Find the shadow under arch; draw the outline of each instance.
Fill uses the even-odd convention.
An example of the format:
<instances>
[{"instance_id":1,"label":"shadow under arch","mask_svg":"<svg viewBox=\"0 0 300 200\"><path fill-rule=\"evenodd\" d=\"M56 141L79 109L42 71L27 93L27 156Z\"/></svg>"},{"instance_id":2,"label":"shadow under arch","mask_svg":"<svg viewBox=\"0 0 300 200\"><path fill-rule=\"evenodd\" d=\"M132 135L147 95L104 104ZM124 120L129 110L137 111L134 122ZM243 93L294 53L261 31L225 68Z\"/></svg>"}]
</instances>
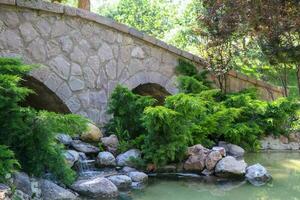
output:
<instances>
[{"instance_id":1,"label":"shadow under arch","mask_svg":"<svg viewBox=\"0 0 300 200\"><path fill-rule=\"evenodd\" d=\"M146 84L141 84L136 87L133 90L132 88L133 93L138 94L144 96L150 96L156 99L159 102L156 104L161 105L163 105L166 97L170 95L171 95L165 88L160 85L156 83L144 83Z\"/></svg>"},{"instance_id":2,"label":"shadow under arch","mask_svg":"<svg viewBox=\"0 0 300 200\"><path fill-rule=\"evenodd\" d=\"M30 89L34 91L35 93L28 95L24 101L22 102L22 106L29 106L38 110L45 110L53 112L67 114L67 113L71 113L69 109L59 97L45 85L41 82L35 78L31 76L24 76L21 85Z\"/></svg>"}]
</instances>

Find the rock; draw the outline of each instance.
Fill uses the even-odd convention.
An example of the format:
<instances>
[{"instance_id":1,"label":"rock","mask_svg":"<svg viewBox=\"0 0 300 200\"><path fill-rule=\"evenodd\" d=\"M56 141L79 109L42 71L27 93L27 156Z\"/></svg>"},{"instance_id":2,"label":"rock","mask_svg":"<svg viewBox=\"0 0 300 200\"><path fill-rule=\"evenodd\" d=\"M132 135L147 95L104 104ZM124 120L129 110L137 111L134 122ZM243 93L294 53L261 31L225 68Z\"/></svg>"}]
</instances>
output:
<instances>
[{"instance_id":1,"label":"rock","mask_svg":"<svg viewBox=\"0 0 300 200\"><path fill-rule=\"evenodd\" d=\"M116 160L113 154L109 152L100 152L97 157L96 161L99 166L116 166Z\"/></svg>"},{"instance_id":2,"label":"rock","mask_svg":"<svg viewBox=\"0 0 300 200\"><path fill-rule=\"evenodd\" d=\"M0 183L0 199L3 200L8 200L12 199L10 197L12 193L10 187L9 187L6 185Z\"/></svg>"},{"instance_id":3,"label":"rock","mask_svg":"<svg viewBox=\"0 0 300 200\"><path fill-rule=\"evenodd\" d=\"M222 156L220 152L218 151L213 151L211 152L210 152L206 158L205 163L206 168L209 170L213 170L215 167L218 161L222 159Z\"/></svg>"},{"instance_id":4,"label":"rock","mask_svg":"<svg viewBox=\"0 0 300 200\"><path fill-rule=\"evenodd\" d=\"M279 139L281 143L286 144L290 143L289 142L288 138L282 135L280 135Z\"/></svg>"},{"instance_id":5,"label":"rock","mask_svg":"<svg viewBox=\"0 0 300 200\"><path fill-rule=\"evenodd\" d=\"M81 138L83 141L90 142L99 142L100 140L103 136L103 135L99 128L94 125L90 123L88 123L87 131L83 133L82 132Z\"/></svg>"},{"instance_id":6,"label":"rock","mask_svg":"<svg viewBox=\"0 0 300 200\"><path fill-rule=\"evenodd\" d=\"M72 143L72 139L69 135L63 134L58 134L56 137L57 140L61 143L65 145L70 145Z\"/></svg>"},{"instance_id":7,"label":"rock","mask_svg":"<svg viewBox=\"0 0 300 200\"><path fill-rule=\"evenodd\" d=\"M200 173L206 176L210 176L213 175L214 171L212 170L205 169Z\"/></svg>"},{"instance_id":8,"label":"rock","mask_svg":"<svg viewBox=\"0 0 300 200\"><path fill-rule=\"evenodd\" d=\"M130 172L138 171L136 169L131 167L126 166L124 167L119 171L122 173L128 174Z\"/></svg>"},{"instance_id":9,"label":"rock","mask_svg":"<svg viewBox=\"0 0 300 200\"><path fill-rule=\"evenodd\" d=\"M157 168L156 172L161 173L176 173L177 171L177 167L174 163L173 165L171 164L169 165L167 165Z\"/></svg>"},{"instance_id":10,"label":"rock","mask_svg":"<svg viewBox=\"0 0 300 200\"><path fill-rule=\"evenodd\" d=\"M141 154L139 150L135 149L133 149L126 151L126 152L119 155L118 155L116 159L118 167L119 166L132 166L131 158L132 159L139 159L141 158Z\"/></svg>"},{"instance_id":11,"label":"rock","mask_svg":"<svg viewBox=\"0 0 300 200\"><path fill-rule=\"evenodd\" d=\"M71 150L67 150L67 151L63 153L63 154L68 165L71 167L75 164L74 163L78 161L79 157L79 153L77 151Z\"/></svg>"},{"instance_id":12,"label":"rock","mask_svg":"<svg viewBox=\"0 0 300 200\"><path fill-rule=\"evenodd\" d=\"M219 144L219 146L224 148L226 150L227 154L237 158L239 158L243 157L243 156L245 152L245 150L239 146L234 144L227 143L223 141L220 141Z\"/></svg>"},{"instance_id":13,"label":"rock","mask_svg":"<svg viewBox=\"0 0 300 200\"><path fill-rule=\"evenodd\" d=\"M79 180L72 184L71 188L75 191L82 195L83 195L95 198L116 198L118 195L118 189L111 181L106 178L100 177L96 177L86 180Z\"/></svg>"},{"instance_id":14,"label":"rock","mask_svg":"<svg viewBox=\"0 0 300 200\"><path fill-rule=\"evenodd\" d=\"M203 156L208 154L209 150L201 145L202 144L198 144L191 147L188 147L187 154L187 155L191 156L189 155L201 155Z\"/></svg>"},{"instance_id":15,"label":"rock","mask_svg":"<svg viewBox=\"0 0 300 200\"><path fill-rule=\"evenodd\" d=\"M217 147L213 147L212 150L215 151L219 151L224 158L226 155L226 151L224 147L215 146Z\"/></svg>"},{"instance_id":16,"label":"rock","mask_svg":"<svg viewBox=\"0 0 300 200\"><path fill-rule=\"evenodd\" d=\"M269 136L265 138L261 141L261 148L264 150L290 150L291 148L289 144L285 144L281 142L279 138L276 138L272 136Z\"/></svg>"},{"instance_id":17,"label":"rock","mask_svg":"<svg viewBox=\"0 0 300 200\"><path fill-rule=\"evenodd\" d=\"M117 150L119 142L117 136L115 135L110 135L109 137L105 137L101 138L101 141L104 146L105 146L106 150L112 153L115 153Z\"/></svg>"},{"instance_id":18,"label":"rock","mask_svg":"<svg viewBox=\"0 0 300 200\"><path fill-rule=\"evenodd\" d=\"M13 175L13 181L14 185L16 188L16 189L21 191L26 194L30 196L32 195L31 184L30 178L26 173L22 172L18 172Z\"/></svg>"},{"instance_id":19,"label":"rock","mask_svg":"<svg viewBox=\"0 0 300 200\"><path fill-rule=\"evenodd\" d=\"M299 143L300 141L300 133L290 133L288 136L288 138L290 142L294 142Z\"/></svg>"},{"instance_id":20,"label":"rock","mask_svg":"<svg viewBox=\"0 0 300 200\"><path fill-rule=\"evenodd\" d=\"M14 192L12 199L16 200L15 199L27 200L31 200L32 199L30 195L27 194L20 190L16 189Z\"/></svg>"},{"instance_id":21,"label":"rock","mask_svg":"<svg viewBox=\"0 0 300 200\"><path fill-rule=\"evenodd\" d=\"M234 157L230 156L226 156L226 157L221 159L217 164L215 168L215 172L217 176L225 177L232 176L241 176L245 174L247 165L244 160L238 160Z\"/></svg>"},{"instance_id":22,"label":"rock","mask_svg":"<svg viewBox=\"0 0 300 200\"><path fill-rule=\"evenodd\" d=\"M254 164L256 165L252 165L248 167L247 167L246 171L246 175L245 175L247 180L252 184L256 186L261 186L265 184L271 180L272 179L271 176L263 166L259 164Z\"/></svg>"},{"instance_id":23,"label":"rock","mask_svg":"<svg viewBox=\"0 0 300 200\"><path fill-rule=\"evenodd\" d=\"M41 188L42 194L42 198L45 200L57 200L66 199L70 200L77 199L77 197L78 195L66 189L61 187L54 183L48 180L42 179L39 183Z\"/></svg>"},{"instance_id":24,"label":"rock","mask_svg":"<svg viewBox=\"0 0 300 200\"><path fill-rule=\"evenodd\" d=\"M132 183L132 181L130 177L125 175L116 175L112 176L108 177L108 178L112 183L116 185L118 189L126 189L130 187Z\"/></svg>"},{"instance_id":25,"label":"rock","mask_svg":"<svg viewBox=\"0 0 300 200\"><path fill-rule=\"evenodd\" d=\"M199 172L203 170L205 166L205 163L206 155L191 155L188 159L184 164L184 170L189 171L199 171Z\"/></svg>"},{"instance_id":26,"label":"rock","mask_svg":"<svg viewBox=\"0 0 300 200\"><path fill-rule=\"evenodd\" d=\"M134 182L138 182L143 183L147 182L148 178L148 175L142 172L141 172L135 171L137 172L129 172L128 175L132 180Z\"/></svg>"},{"instance_id":27,"label":"rock","mask_svg":"<svg viewBox=\"0 0 300 200\"><path fill-rule=\"evenodd\" d=\"M82 142L83 141L77 140L73 140L71 144L74 149L76 149L76 150L87 154L92 153L98 153L100 151L99 148L96 147L90 144Z\"/></svg>"}]
</instances>

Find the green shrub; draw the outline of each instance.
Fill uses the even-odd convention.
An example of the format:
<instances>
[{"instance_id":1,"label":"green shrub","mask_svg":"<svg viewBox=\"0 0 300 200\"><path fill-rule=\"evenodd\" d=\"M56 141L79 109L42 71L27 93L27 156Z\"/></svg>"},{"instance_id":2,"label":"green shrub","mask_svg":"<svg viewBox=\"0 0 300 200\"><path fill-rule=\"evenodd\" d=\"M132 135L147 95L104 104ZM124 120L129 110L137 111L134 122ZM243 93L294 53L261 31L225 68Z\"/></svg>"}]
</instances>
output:
<instances>
[{"instance_id":1,"label":"green shrub","mask_svg":"<svg viewBox=\"0 0 300 200\"><path fill-rule=\"evenodd\" d=\"M20 167L18 162L15 158L14 153L10 150L9 150L7 146L0 145L0 183L6 182L5 177L8 173L12 173L17 169Z\"/></svg>"},{"instance_id":2,"label":"green shrub","mask_svg":"<svg viewBox=\"0 0 300 200\"><path fill-rule=\"evenodd\" d=\"M20 164L23 171L36 176L41 176L46 172L50 172L59 180L66 184L71 184L75 178L75 174L66 163L62 155L62 146L56 143L55 136L56 133L61 132L72 134L77 134L86 129L86 124L87 120L75 115L64 115L52 113L44 111L37 111L31 108L25 108L20 106L19 103L32 91L26 88L20 86L20 81L23 75L27 74L32 68L31 66L23 65L21 61L16 59L0 58L0 140L0 144L3 144L9 147L14 153L16 158Z\"/></svg>"},{"instance_id":3,"label":"green shrub","mask_svg":"<svg viewBox=\"0 0 300 200\"><path fill-rule=\"evenodd\" d=\"M204 85L202 85L204 84L193 77L185 76L180 76L178 77L179 87L180 91L184 93L200 93L200 92L208 89L208 87Z\"/></svg>"},{"instance_id":4,"label":"green shrub","mask_svg":"<svg viewBox=\"0 0 300 200\"><path fill-rule=\"evenodd\" d=\"M142 150L144 154L144 159L149 162L153 163L157 165L163 165L169 162L173 161L177 161L183 159L188 145L190 143L191 137L188 132L184 132L185 128L181 126L180 120L183 120L183 116L177 112L162 106L157 106L155 107L147 107L144 112L143 120L145 128L146 126L147 133L145 136L144 144L142 146Z\"/></svg>"},{"instance_id":5,"label":"green shrub","mask_svg":"<svg viewBox=\"0 0 300 200\"><path fill-rule=\"evenodd\" d=\"M141 117L142 117L144 109L148 106L151 106L155 104L156 100L150 97L143 96L137 95L133 93L128 89L118 85L113 92L110 98L108 109L108 113L112 114L113 118L109 121L106 127L107 132L111 134L116 134L121 142L120 148L118 149L126 150L133 147L140 148L140 140L139 136L145 133L145 129L142 123Z\"/></svg>"}]
</instances>

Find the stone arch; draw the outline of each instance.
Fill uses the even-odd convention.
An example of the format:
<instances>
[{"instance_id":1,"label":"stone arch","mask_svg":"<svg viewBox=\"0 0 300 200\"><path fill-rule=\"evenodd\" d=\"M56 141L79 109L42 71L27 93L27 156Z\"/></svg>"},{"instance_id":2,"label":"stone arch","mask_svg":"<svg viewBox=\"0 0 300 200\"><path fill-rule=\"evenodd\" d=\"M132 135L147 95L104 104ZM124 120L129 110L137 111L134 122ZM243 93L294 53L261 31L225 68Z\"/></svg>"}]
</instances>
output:
<instances>
[{"instance_id":1,"label":"stone arch","mask_svg":"<svg viewBox=\"0 0 300 200\"><path fill-rule=\"evenodd\" d=\"M22 105L32 107L38 110L45 110L58 113L65 113L63 114L71 113L70 109L67 106L58 96L43 83L37 79L32 76L25 76L21 82L22 86L26 87L33 90L35 92L33 93L28 95L24 101L23 100Z\"/></svg>"},{"instance_id":2,"label":"stone arch","mask_svg":"<svg viewBox=\"0 0 300 200\"><path fill-rule=\"evenodd\" d=\"M136 88L140 85L151 83L153 84L157 84L164 88L165 88L168 93L173 94L177 93L178 91L176 84L176 76L174 76L171 78L168 77L158 72L146 72L142 71L137 73L128 79L121 83L125 86L132 90Z\"/></svg>"},{"instance_id":3,"label":"stone arch","mask_svg":"<svg viewBox=\"0 0 300 200\"><path fill-rule=\"evenodd\" d=\"M132 93L138 94L144 96L150 96L157 100L157 104L159 105L163 105L166 97L170 95L170 94L165 88L158 84L154 83L144 83L146 84L141 84L137 86L137 87L132 90L134 92Z\"/></svg>"}]
</instances>

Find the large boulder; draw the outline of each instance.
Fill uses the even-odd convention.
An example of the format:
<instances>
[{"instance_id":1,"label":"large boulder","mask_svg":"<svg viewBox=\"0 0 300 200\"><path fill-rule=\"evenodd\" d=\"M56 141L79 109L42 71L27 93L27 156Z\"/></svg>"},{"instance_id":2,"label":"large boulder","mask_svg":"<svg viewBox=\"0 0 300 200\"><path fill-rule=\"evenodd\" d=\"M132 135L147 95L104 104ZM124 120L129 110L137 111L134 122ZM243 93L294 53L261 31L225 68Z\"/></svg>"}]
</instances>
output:
<instances>
[{"instance_id":1,"label":"large boulder","mask_svg":"<svg viewBox=\"0 0 300 200\"><path fill-rule=\"evenodd\" d=\"M241 147L237 145L229 143L222 141L220 141L219 144L219 146L224 148L226 150L227 154L236 158L242 158L245 152L245 150Z\"/></svg>"},{"instance_id":2,"label":"large boulder","mask_svg":"<svg viewBox=\"0 0 300 200\"><path fill-rule=\"evenodd\" d=\"M0 199L3 200L8 200L12 199L10 197L12 193L11 188L6 185L0 183Z\"/></svg>"},{"instance_id":3,"label":"large boulder","mask_svg":"<svg viewBox=\"0 0 300 200\"><path fill-rule=\"evenodd\" d=\"M60 200L64 199L69 200L77 199L77 194L70 191L66 189L59 186L51 181L43 179L41 180L40 180L39 184L41 188L42 194L42 198L45 200Z\"/></svg>"},{"instance_id":4,"label":"large boulder","mask_svg":"<svg viewBox=\"0 0 300 200\"><path fill-rule=\"evenodd\" d=\"M252 184L256 186L261 186L265 184L271 180L272 178L271 176L263 166L259 164L254 164L256 165L252 165L248 167L247 167L246 171L246 175L245 175L247 180Z\"/></svg>"},{"instance_id":5,"label":"large boulder","mask_svg":"<svg viewBox=\"0 0 300 200\"><path fill-rule=\"evenodd\" d=\"M80 152L87 153L85 154L97 153L99 152L99 148L87 143L83 142L79 140L73 140L71 144L73 148Z\"/></svg>"},{"instance_id":6,"label":"large boulder","mask_svg":"<svg viewBox=\"0 0 300 200\"><path fill-rule=\"evenodd\" d=\"M213 151L211 152L210 152L206 158L205 163L205 165L207 169L208 170L210 171L214 169L218 161L222 159L222 154L218 151Z\"/></svg>"},{"instance_id":7,"label":"large boulder","mask_svg":"<svg viewBox=\"0 0 300 200\"><path fill-rule=\"evenodd\" d=\"M91 123L88 123L87 127L87 131L83 132L81 135L81 140L88 142L99 142L100 140L103 136L102 132L101 131L98 127Z\"/></svg>"},{"instance_id":8,"label":"large boulder","mask_svg":"<svg viewBox=\"0 0 300 200\"><path fill-rule=\"evenodd\" d=\"M188 159L185 161L184 166L183 165L184 170L189 171L197 171L201 172L205 167L206 154L202 154L204 155L190 155Z\"/></svg>"},{"instance_id":9,"label":"large boulder","mask_svg":"<svg viewBox=\"0 0 300 200\"><path fill-rule=\"evenodd\" d=\"M96 177L85 180L79 180L72 184L71 188L75 191L82 195L88 196L94 198L116 198L118 195L118 189L111 181L106 178L100 177Z\"/></svg>"},{"instance_id":10,"label":"large boulder","mask_svg":"<svg viewBox=\"0 0 300 200\"><path fill-rule=\"evenodd\" d=\"M111 136L101 138L101 141L104 146L105 146L106 150L114 154L116 153L119 143L118 139L116 135L109 135Z\"/></svg>"},{"instance_id":11,"label":"large boulder","mask_svg":"<svg viewBox=\"0 0 300 200\"><path fill-rule=\"evenodd\" d=\"M127 152L121 154L116 157L117 165L120 166L130 166L134 165L132 163L132 159L140 159L141 157L141 152L139 150L135 149L133 149L126 151Z\"/></svg>"},{"instance_id":12,"label":"large boulder","mask_svg":"<svg viewBox=\"0 0 300 200\"><path fill-rule=\"evenodd\" d=\"M148 178L148 175L142 172L135 171L133 172L129 172L128 175L132 180L134 182L144 183L147 182Z\"/></svg>"},{"instance_id":13,"label":"large boulder","mask_svg":"<svg viewBox=\"0 0 300 200\"><path fill-rule=\"evenodd\" d=\"M127 189L131 186L132 182L131 178L129 176L123 175L116 175L108 177L109 180L119 188L117 189Z\"/></svg>"},{"instance_id":14,"label":"large boulder","mask_svg":"<svg viewBox=\"0 0 300 200\"><path fill-rule=\"evenodd\" d=\"M100 152L97 157L96 162L99 166L103 167L110 166L116 166L116 160L113 154L109 152Z\"/></svg>"},{"instance_id":15,"label":"large boulder","mask_svg":"<svg viewBox=\"0 0 300 200\"><path fill-rule=\"evenodd\" d=\"M78 161L79 157L79 153L76 151L72 150L68 150L63 153L66 163L71 167L75 164L74 163Z\"/></svg>"},{"instance_id":16,"label":"large boulder","mask_svg":"<svg viewBox=\"0 0 300 200\"><path fill-rule=\"evenodd\" d=\"M187 154L189 156L194 155L198 155L205 156L209 153L209 149L208 149L204 147L200 144L195 145L190 147L188 147Z\"/></svg>"},{"instance_id":17,"label":"large boulder","mask_svg":"<svg viewBox=\"0 0 300 200\"><path fill-rule=\"evenodd\" d=\"M31 183L30 178L26 173L22 172L18 172L13 175L13 181L14 185L16 188L16 189L21 191L26 194L30 196L32 195Z\"/></svg>"},{"instance_id":18,"label":"large boulder","mask_svg":"<svg viewBox=\"0 0 300 200\"><path fill-rule=\"evenodd\" d=\"M56 134L56 139L61 143L65 145L71 145L72 141L72 140L71 136L70 136L66 134L58 134L57 136Z\"/></svg>"},{"instance_id":19,"label":"large boulder","mask_svg":"<svg viewBox=\"0 0 300 200\"><path fill-rule=\"evenodd\" d=\"M215 168L215 172L217 176L225 177L232 176L241 176L245 174L247 165L244 160L237 160L235 157L229 156L226 157L221 159L217 164Z\"/></svg>"}]
</instances>

